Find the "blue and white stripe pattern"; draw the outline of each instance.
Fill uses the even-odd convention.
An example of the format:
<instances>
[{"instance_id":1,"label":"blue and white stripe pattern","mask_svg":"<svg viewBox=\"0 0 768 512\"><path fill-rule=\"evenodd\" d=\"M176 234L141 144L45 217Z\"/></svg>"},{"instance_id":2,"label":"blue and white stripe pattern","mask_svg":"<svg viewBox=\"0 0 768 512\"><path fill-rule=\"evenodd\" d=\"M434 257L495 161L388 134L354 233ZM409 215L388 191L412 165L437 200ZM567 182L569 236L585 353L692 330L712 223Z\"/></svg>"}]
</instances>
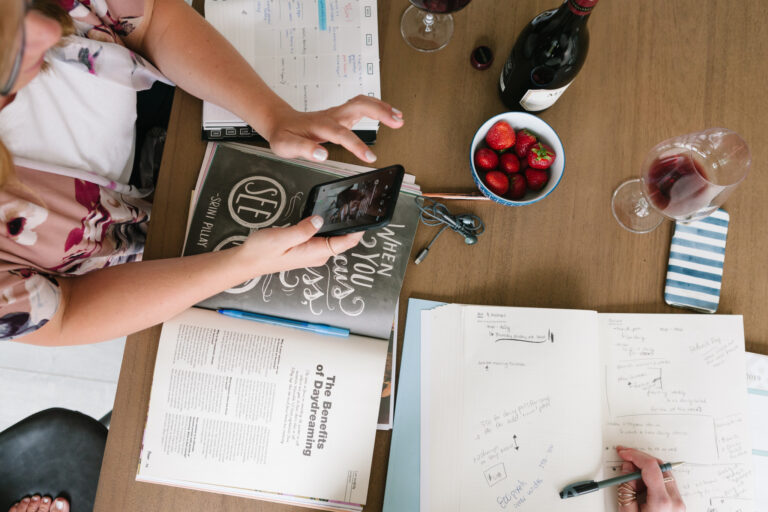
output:
<instances>
[{"instance_id":1,"label":"blue and white stripe pattern","mask_svg":"<svg viewBox=\"0 0 768 512\"><path fill-rule=\"evenodd\" d=\"M665 302L669 305L693 309L704 312L713 313L718 309L725 253L726 238L730 214L720 208L708 217L688 224L677 222L671 244L665 289Z\"/></svg>"}]
</instances>

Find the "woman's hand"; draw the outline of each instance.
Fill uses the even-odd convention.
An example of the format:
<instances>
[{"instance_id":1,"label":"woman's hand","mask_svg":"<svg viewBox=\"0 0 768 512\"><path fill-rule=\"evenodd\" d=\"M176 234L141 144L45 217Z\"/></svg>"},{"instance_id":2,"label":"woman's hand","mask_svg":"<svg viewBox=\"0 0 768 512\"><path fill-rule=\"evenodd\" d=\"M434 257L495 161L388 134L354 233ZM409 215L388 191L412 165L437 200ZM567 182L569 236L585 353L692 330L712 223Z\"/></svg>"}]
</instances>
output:
<instances>
[{"instance_id":1,"label":"woman's hand","mask_svg":"<svg viewBox=\"0 0 768 512\"><path fill-rule=\"evenodd\" d=\"M639 450L618 446L617 451L618 455L625 461L622 466L622 474L634 472L639 469L642 473L642 480L637 480L623 484L624 492L641 494L644 490L646 496L643 504L634 499L625 500L623 505L621 498L619 502L619 512L684 512L686 509L676 483L670 472L662 473L659 466L663 462ZM621 485L619 491L622 492Z\"/></svg>"},{"instance_id":2,"label":"woman's hand","mask_svg":"<svg viewBox=\"0 0 768 512\"><path fill-rule=\"evenodd\" d=\"M305 267L314 267L322 265L333 255L337 255L355 246L362 237L362 232L326 238L314 236L323 224L323 218L316 215L302 220L294 226L263 229L252 233L242 245L237 248L239 263L252 270L252 277Z\"/></svg>"},{"instance_id":3,"label":"woman's hand","mask_svg":"<svg viewBox=\"0 0 768 512\"><path fill-rule=\"evenodd\" d=\"M360 95L339 106L320 111L303 113L286 106L270 114L272 118L267 133L262 134L268 140L273 151L278 155L285 158L302 158L312 161L324 161L328 156L327 150L320 145L323 141L341 145L365 162L371 163L376 160L376 156L363 141L351 131L352 126L364 117L376 120L391 128L400 128L403 124L402 113L385 102L368 96Z\"/></svg>"}]
</instances>

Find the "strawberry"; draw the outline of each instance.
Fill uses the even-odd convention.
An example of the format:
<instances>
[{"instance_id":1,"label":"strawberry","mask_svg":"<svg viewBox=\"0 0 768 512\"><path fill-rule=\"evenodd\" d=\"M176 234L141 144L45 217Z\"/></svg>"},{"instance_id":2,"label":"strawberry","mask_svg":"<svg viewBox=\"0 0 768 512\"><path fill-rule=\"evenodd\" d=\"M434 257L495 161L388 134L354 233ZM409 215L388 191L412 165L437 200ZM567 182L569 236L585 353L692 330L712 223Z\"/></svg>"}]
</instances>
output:
<instances>
[{"instance_id":1,"label":"strawberry","mask_svg":"<svg viewBox=\"0 0 768 512\"><path fill-rule=\"evenodd\" d=\"M509 188L509 180L506 174L500 171L493 170L488 172L485 177L485 180L488 187L494 194L499 195L505 194Z\"/></svg>"},{"instance_id":2,"label":"strawberry","mask_svg":"<svg viewBox=\"0 0 768 512\"><path fill-rule=\"evenodd\" d=\"M541 143L538 143L530 148L528 155L528 163L531 168L538 169L545 169L552 165L555 157L554 151L548 146Z\"/></svg>"},{"instance_id":3,"label":"strawberry","mask_svg":"<svg viewBox=\"0 0 768 512\"><path fill-rule=\"evenodd\" d=\"M515 143L515 133L512 127L505 121L497 121L490 129L486 135L485 140L487 144L490 148L498 151L502 151L512 147Z\"/></svg>"},{"instance_id":4,"label":"strawberry","mask_svg":"<svg viewBox=\"0 0 768 512\"><path fill-rule=\"evenodd\" d=\"M506 152L501 155L499 165L501 170L509 174L515 173L520 170L520 162L514 154L510 152Z\"/></svg>"},{"instance_id":5,"label":"strawberry","mask_svg":"<svg viewBox=\"0 0 768 512\"><path fill-rule=\"evenodd\" d=\"M484 171L496 169L500 160L497 155L493 150L486 148L481 148L476 151L474 158L474 161L477 168Z\"/></svg>"},{"instance_id":6,"label":"strawberry","mask_svg":"<svg viewBox=\"0 0 768 512\"><path fill-rule=\"evenodd\" d=\"M526 180L522 173L514 173L509 176L510 183L510 187L509 192L507 195L510 199L517 200L523 198L526 192Z\"/></svg>"},{"instance_id":7,"label":"strawberry","mask_svg":"<svg viewBox=\"0 0 768 512\"><path fill-rule=\"evenodd\" d=\"M528 188L533 191L537 191L542 189L546 184L548 180L548 173L544 170L530 168L525 170L525 175L527 183Z\"/></svg>"},{"instance_id":8,"label":"strawberry","mask_svg":"<svg viewBox=\"0 0 768 512\"><path fill-rule=\"evenodd\" d=\"M515 152L519 158L523 159L527 154L531 146L537 142L537 138L533 133L526 129L523 129L517 132L515 146Z\"/></svg>"}]
</instances>

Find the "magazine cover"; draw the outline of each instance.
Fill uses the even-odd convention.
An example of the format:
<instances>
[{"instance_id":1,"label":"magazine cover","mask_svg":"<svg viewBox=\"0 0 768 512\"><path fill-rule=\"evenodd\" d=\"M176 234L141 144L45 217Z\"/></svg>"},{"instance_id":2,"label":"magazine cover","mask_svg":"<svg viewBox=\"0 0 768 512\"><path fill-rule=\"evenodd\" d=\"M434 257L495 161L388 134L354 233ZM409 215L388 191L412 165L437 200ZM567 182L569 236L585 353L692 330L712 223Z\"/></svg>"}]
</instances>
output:
<instances>
[{"instance_id":1,"label":"magazine cover","mask_svg":"<svg viewBox=\"0 0 768 512\"><path fill-rule=\"evenodd\" d=\"M258 277L201 302L198 306L210 309L229 308L343 327L357 334L386 339L390 336L397 303L419 217L413 193L401 191L393 218L388 226L366 231L359 245L346 252L330 258L323 267L307 268ZM335 179L344 173L333 173L328 165L315 166L308 162L289 161L263 154L263 150L253 150L221 144L213 144L201 171L203 178L196 193L197 200L190 223L183 255L190 255L219 250L241 244L252 230L291 225L299 222L307 194L314 185Z\"/></svg>"}]
</instances>

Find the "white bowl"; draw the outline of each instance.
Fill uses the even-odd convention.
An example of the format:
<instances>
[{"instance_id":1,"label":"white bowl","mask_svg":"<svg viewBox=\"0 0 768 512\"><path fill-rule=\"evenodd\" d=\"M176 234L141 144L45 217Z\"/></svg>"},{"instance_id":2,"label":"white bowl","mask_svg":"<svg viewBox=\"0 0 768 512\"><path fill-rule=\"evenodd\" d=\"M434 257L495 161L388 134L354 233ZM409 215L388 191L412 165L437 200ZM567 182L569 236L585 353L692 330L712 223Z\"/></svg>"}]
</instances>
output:
<instances>
[{"instance_id":1,"label":"white bowl","mask_svg":"<svg viewBox=\"0 0 768 512\"><path fill-rule=\"evenodd\" d=\"M523 112L506 112L495 116L487 120L477 131L471 143L469 158L473 178L480 191L487 197L498 203L509 206L522 206L531 204L541 200L548 195L556 188L563 176L565 164L565 158L564 149L559 137L553 128L539 117ZM506 121L516 132L524 128L529 130L537 136L538 140L551 147L555 153L555 159L548 169L550 175L546 185L540 191L527 191L525 196L519 200L512 200L493 193L484 183L480 177L474 163L474 155L477 149L483 145L485 137L489 129L497 122L502 120Z\"/></svg>"}]
</instances>

